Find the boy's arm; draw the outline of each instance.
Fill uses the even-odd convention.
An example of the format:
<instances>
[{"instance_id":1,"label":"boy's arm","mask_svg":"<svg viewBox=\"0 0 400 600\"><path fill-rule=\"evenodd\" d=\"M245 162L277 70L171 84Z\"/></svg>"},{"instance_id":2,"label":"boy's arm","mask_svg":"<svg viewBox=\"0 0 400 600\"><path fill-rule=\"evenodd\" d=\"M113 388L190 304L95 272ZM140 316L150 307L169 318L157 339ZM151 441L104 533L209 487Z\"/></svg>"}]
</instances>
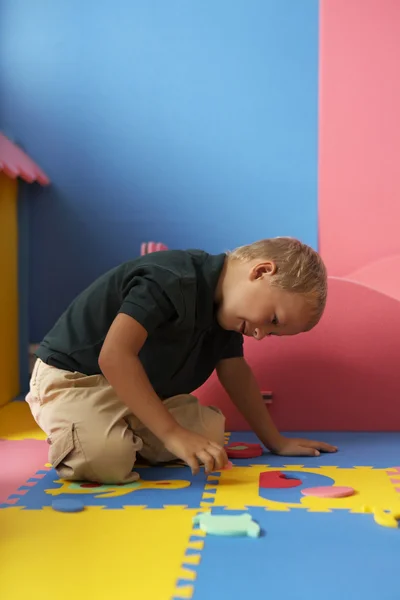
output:
<instances>
[{"instance_id":1,"label":"boy's arm","mask_svg":"<svg viewBox=\"0 0 400 600\"><path fill-rule=\"evenodd\" d=\"M147 338L147 330L133 318L125 314L119 314L114 321L109 330L103 345L99 358L99 366L104 375L119 397L130 409L141 422L161 440L169 451L183 460L191 467L195 474L199 469L199 461L203 463L208 471L225 466L227 460L225 451L215 443L180 426L167 410L153 388L146 374L138 355Z\"/></svg>"},{"instance_id":2,"label":"boy's arm","mask_svg":"<svg viewBox=\"0 0 400 600\"><path fill-rule=\"evenodd\" d=\"M318 456L320 451L333 452L337 450L334 446L322 442L293 438L287 438L279 433L266 407L253 372L243 357L221 360L217 367L218 378L232 400L263 444L272 452L283 455L301 455Z\"/></svg>"}]
</instances>

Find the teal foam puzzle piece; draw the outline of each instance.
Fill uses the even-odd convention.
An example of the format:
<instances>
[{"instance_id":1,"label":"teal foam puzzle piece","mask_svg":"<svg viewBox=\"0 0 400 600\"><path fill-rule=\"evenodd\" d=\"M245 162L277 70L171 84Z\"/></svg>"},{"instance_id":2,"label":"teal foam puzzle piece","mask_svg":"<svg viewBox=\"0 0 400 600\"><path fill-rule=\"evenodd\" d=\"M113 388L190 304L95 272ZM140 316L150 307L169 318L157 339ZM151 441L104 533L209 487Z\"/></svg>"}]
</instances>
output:
<instances>
[{"instance_id":1,"label":"teal foam puzzle piece","mask_svg":"<svg viewBox=\"0 0 400 600\"><path fill-rule=\"evenodd\" d=\"M225 536L247 536L255 538L260 536L260 527L252 518L250 514L246 513L239 515L212 515L210 511L198 515L193 518L193 523L198 525L206 534Z\"/></svg>"}]
</instances>

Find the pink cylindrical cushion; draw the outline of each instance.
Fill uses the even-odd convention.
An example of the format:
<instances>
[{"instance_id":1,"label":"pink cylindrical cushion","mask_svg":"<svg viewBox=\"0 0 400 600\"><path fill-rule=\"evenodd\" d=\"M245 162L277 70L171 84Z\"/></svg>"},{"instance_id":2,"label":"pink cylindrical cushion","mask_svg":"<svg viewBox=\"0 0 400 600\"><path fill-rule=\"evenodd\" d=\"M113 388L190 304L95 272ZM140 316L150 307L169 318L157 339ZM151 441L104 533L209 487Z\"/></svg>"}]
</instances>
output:
<instances>
[{"instance_id":1,"label":"pink cylindrical cushion","mask_svg":"<svg viewBox=\"0 0 400 600\"><path fill-rule=\"evenodd\" d=\"M312 496L322 498L339 498L351 496L355 493L354 489L350 487L340 486L322 486L318 487L301 489L301 493L306 496Z\"/></svg>"}]
</instances>

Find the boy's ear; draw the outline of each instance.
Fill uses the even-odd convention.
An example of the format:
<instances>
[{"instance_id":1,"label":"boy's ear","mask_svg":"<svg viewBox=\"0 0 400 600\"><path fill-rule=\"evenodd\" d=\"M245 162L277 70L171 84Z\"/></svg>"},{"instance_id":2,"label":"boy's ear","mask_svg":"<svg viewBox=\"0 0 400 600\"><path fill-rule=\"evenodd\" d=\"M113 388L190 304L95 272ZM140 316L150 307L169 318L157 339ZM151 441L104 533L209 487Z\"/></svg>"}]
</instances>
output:
<instances>
[{"instance_id":1,"label":"boy's ear","mask_svg":"<svg viewBox=\"0 0 400 600\"><path fill-rule=\"evenodd\" d=\"M274 275L277 270L276 264L272 261L264 261L264 262L256 264L252 267L250 275L251 280L255 280L260 279L266 276Z\"/></svg>"}]
</instances>

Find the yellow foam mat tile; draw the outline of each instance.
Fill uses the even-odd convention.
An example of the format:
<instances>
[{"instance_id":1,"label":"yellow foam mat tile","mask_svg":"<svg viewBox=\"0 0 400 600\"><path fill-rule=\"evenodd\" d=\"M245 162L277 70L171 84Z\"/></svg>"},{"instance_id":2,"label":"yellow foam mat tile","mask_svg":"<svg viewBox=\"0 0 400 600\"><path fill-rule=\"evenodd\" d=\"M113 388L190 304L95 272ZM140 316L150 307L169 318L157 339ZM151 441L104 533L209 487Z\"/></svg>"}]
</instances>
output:
<instances>
[{"instance_id":1,"label":"yellow foam mat tile","mask_svg":"<svg viewBox=\"0 0 400 600\"><path fill-rule=\"evenodd\" d=\"M193 535L196 535L196 537L206 537L206 532L198 528L192 531ZM206 511L197 510L197 514L200 514ZM210 510L210 507L207 509Z\"/></svg>"},{"instance_id":2,"label":"yellow foam mat tile","mask_svg":"<svg viewBox=\"0 0 400 600\"><path fill-rule=\"evenodd\" d=\"M193 597L194 587L191 585L184 585L186 586L181 586L177 587L174 594L174 598L176 598L180 600L189 600Z\"/></svg>"},{"instance_id":3,"label":"yellow foam mat tile","mask_svg":"<svg viewBox=\"0 0 400 600\"><path fill-rule=\"evenodd\" d=\"M191 581L195 581L196 577L196 571L186 568L182 567L179 573L179 579L184 580Z\"/></svg>"},{"instance_id":4,"label":"yellow foam mat tile","mask_svg":"<svg viewBox=\"0 0 400 600\"><path fill-rule=\"evenodd\" d=\"M205 499L212 499L214 498L214 494L212 493L204 492L202 498Z\"/></svg>"},{"instance_id":5,"label":"yellow foam mat tile","mask_svg":"<svg viewBox=\"0 0 400 600\"><path fill-rule=\"evenodd\" d=\"M85 600L89 598L121 600L131 597L146 599L169 600L174 596L177 581L182 575L182 563L187 562L197 565L200 557L196 555L184 559L192 531L192 519L198 510L170 507L163 509L146 509L131 506L123 510L104 510L99 507L88 507L82 513L68 514L56 512L49 508L41 510L25 510L15 507L0 510L0 528L1 534L0 555L0 597L9 600L46 600L51 597L60 600Z\"/></svg>"},{"instance_id":6,"label":"yellow foam mat tile","mask_svg":"<svg viewBox=\"0 0 400 600\"><path fill-rule=\"evenodd\" d=\"M37 425L33 418L28 405L25 401L14 401L0 408L0 439L17 440L33 439L40 440L46 440L47 436Z\"/></svg>"},{"instance_id":7,"label":"yellow foam mat tile","mask_svg":"<svg viewBox=\"0 0 400 600\"><path fill-rule=\"evenodd\" d=\"M278 468L282 471L297 471L301 478L301 472L320 474L332 478L337 486L347 486L352 487L357 491L354 495L344 498L316 498L309 496L302 497L298 503L291 503L279 502L263 498L259 493L259 477L262 472L277 470L276 467L261 465L254 465L245 467L238 467L234 469L222 472L214 497L213 506L234 510L242 510L246 507L263 507L269 510L281 511L298 508L308 509L313 512L328 512L332 509L345 509L360 513L362 505L379 506L386 509L395 510L400 509L400 497L391 481L386 469L376 469L369 467L342 468L327 466L312 468L302 466L292 465Z\"/></svg>"},{"instance_id":8,"label":"yellow foam mat tile","mask_svg":"<svg viewBox=\"0 0 400 600\"><path fill-rule=\"evenodd\" d=\"M186 555L182 562L186 563L185 564L197 566L200 564L201 556L200 554L189 554L187 555Z\"/></svg>"},{"instance_id":9,"label":"yellow foam mat tile","mask_svg":"<svg viewBox=\"0 0 400 600\"><path fill-rule=\"evenodd\" d=\"M196 540L194 541L190 541L188 545L188 548L196 550L202 550L204 546L204 540Z\"/></svg>"}]
</instances>

